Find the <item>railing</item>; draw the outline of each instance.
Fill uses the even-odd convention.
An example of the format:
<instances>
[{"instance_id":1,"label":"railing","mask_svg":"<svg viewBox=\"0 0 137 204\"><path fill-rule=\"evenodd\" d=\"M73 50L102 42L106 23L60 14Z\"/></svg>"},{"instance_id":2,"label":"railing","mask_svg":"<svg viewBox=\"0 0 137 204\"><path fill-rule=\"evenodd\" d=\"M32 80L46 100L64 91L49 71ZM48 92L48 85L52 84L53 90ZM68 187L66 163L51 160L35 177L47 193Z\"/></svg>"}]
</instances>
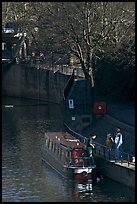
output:
<instances>
[{"instance_id":1,"label":"railing","mask_svg":"<svg viewBox=\"0 0 137 204\"><path fill-rule=\"evenodd\" d=\"M34 67L38 69L42 69L49 70L53 71L54 73L58 72L62 73L66 75L72 75L74 69L75 71L75 77L78 78L83 78L85 77L81 67L80 65L78 66L74 66L66 64L62 65L53 65L53 66L48 64L46 60L41 61L40 59L31 59L30 57L30 66Z\"/></svg>"},{"instance_id":2,"label":"railing","mask_svg":"<svg viewBox=\"0 0 137 204\"><path fill-rule=\"evenodd\" d=\"M71 76L68 81L68 82L65 87L64 90L64 99L66 99L73 85L75 76L75 72L73 69L73 72Z\"/></svg>"},{"instance_id":3,"label":"railing","mask_svg":"<svg viewBox=\"0 0 137 204\"><path fill-rule=\"evenodd\" d=\"M87 143L87 139L89 139L76 132L67 126L68 125L64 123L64 125L66 129L70 134L78 139L78 140L86 145Z\"/></svg>"},{"instance_id":4,"label":"railing","mask_svg":"<svg viewBox=\"0 0 137 204\"><path fill-rule=\"evenodd\" d=\"M115 149L113 148L110 149L110 148L106 146L96 142L94 142L95 146L94 155L96 156L100 156L110 161L119 162L122 164L126 163L129 167L131 165L135 166L135 163L131 160L133 160L134 155L121 151L119 151L120 158L121 159L117 160L115 154Z\"/></svg>"},{"instance_id":5,"label":"railing","mask_svg":"<svg viewBox=\"0 0 137 204\"><path fill-rule=\"evenodd\" d=\"M110 151L110 148L106 146L96 142L94 142L95 145L94 156L99 156L105 159L110 161L114 161L115 163L119 160L117 160L115 154L115 150L113 147ZM127 164L129 166L135 166L135 162L133 162L133 159L134 155L121 151L119 151L120 155L120 160L118 161L122 164ZM69 128L67 125L68 124L64 124L67 131L72 135L78 139L85 145L87 144L87 141L89 139L85 137Z\"/></svg>"}]
</instances>

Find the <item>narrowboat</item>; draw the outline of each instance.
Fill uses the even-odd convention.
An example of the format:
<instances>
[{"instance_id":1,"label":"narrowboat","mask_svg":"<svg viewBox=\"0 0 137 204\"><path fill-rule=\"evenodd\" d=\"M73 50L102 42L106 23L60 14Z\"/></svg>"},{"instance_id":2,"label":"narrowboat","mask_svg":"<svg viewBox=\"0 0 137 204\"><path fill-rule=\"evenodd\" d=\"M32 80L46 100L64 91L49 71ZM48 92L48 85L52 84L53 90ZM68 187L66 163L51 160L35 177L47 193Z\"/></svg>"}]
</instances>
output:
<instances>
[{"instance_id":1,"label":"narrowboat","mask_svg":"<svg viewBox=\"0 0 137 204\"><path fill-rule=\"evenodd\" d=\"M73 178L77 180L88 180L93 178L93 174L94 170L97 166L91 163L91 159L89 156L84 144L78 139L71 135L70 133L66 132L47 132L46 134L45 132L44 142L41 146L41 156L43 161L44 161L60 174L63 176Z\"/></svg>"}]
</instances>

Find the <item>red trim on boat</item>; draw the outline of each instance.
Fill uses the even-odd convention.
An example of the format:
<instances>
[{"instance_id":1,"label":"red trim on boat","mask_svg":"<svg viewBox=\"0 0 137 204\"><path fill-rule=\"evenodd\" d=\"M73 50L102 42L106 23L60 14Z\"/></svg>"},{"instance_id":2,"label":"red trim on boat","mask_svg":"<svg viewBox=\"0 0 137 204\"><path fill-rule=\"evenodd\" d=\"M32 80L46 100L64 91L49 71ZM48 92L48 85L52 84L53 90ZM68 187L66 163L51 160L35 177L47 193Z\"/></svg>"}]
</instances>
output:
<instances>
[{"instance_id":1,"label":"red trim on boat","mask_svg":"<svg viewBox=\"0 0 137 204\"><path fill-rule=\"evenodd\" d=\"M77 173L75 173L75 178L78 180L82 180L91 179L92 177L92 173L83 172L79 174Z\"/></svg>"}]
</instances>

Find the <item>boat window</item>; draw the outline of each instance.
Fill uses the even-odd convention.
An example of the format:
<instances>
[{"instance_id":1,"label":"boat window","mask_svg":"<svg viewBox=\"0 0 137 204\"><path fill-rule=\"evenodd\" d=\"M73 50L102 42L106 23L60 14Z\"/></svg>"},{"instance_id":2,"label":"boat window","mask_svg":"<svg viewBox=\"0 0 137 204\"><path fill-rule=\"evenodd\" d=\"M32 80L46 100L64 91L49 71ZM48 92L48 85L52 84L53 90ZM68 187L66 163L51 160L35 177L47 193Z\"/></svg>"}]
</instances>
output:
<instances>
[{"instance_id":1,"label":"boat window","mask_svg":"<svg viewBox=\"0 0 137 204\"><path fill-rule=\"evenodd\" d=\"M49 146L50 151L52 148L53 143L52 145L52 143L54 142L50 141Z\"/></svg>"},{"instance_id":2,"label":"boat window","mask_svg":"<svg viewBox=\"0 0 137 204\"><path fill-rule=\"evenodd\" d=\"M56 144L55 142L53 151L55 152L56 150Z\"/></svg>"},{"instance_id":3,"label":"boat window","mask_svg":"<svg viewBox=\"0 0 137 204\"><path fill-rule=\"evenodd\" d=\"M48 140L46 136L45 139L45 144L47 145Z\"/></svg>"},{"instance_id":4,"label":"boat window","mask_svg":"<svg viewBox=\"0 0 137 204\"><path fill-rule=\"evenodd\" d=\"M63 152L62 148L60 148L60 158L62 158L62 152Z\"/></svg>"},{"instance_id":5,"label":"boat window","mask_svg":"<svg viewBox=\"0 0 137 204\"><path fill-rule=\"evenodd\" d=\"M59 146L58 147L58 154L60 157L60 152L61 150Z\"/></svg>"},{"instance_id":6,"label":"boat window","mask_svg":"<svg viewBox=\"0 0 137 204\"><path fill-rule=\"evenodd\" d=\"M62 152L63 152L62 148L60 148L60 157L62 160Z\"/></svg>"},{"instance_id":7,"label":"boat window","mask_svg":"<svg viewBox=\"0 0 137 204\"><path fill-rule=\"evenodd\" d=\"M70 157L71 155L70 151L67 151L66 153L66 157Z\"/></svg>"},{"instance_id":8,"label":"boat window","mask_svg":"<svg viewBox=\"0 0 137 204\"><path fill-rule=\"evenodd\" d=\"M50 140L48 140L48 144L47 145L49 149L50 144Z\"/></svg>"},{"instance_id":9,"label":"boat window","mask_svg":"<svg viewBox=\"0 0 137 204\"><path fill-rule=\"evenodd\" d=\"M64 160L66 157L66 153L63 149L62 151L62 159Z\"/></svg>"},{"instance_id":10,"label":"boat window","mask_svg":"<svg viewBox=\"0 0 137 204\"><path fill-rule=\"evenodd\" d=\"M62 149L60 147L59 149L59 155L61 158L61 153Z\"/></svg>"},{"instance_id":11,"label":"boat window","mask_svg":"<svg viewBox=\"0 0 137 204\"><path fill-rule=\"evenodd\" d=\"M51 150L53 150L54 145L53 141L51 145Z\"/></svg>"},{"instance_id":12,"label":"boat window","mask_svg":"<svg viewBox=\"0 0 137 204\"><path fill-rule=\"evenodd\" d=\"M54 151L58 156L58 145L56 143L54 150Z\"/></svg>"}]
</instances>

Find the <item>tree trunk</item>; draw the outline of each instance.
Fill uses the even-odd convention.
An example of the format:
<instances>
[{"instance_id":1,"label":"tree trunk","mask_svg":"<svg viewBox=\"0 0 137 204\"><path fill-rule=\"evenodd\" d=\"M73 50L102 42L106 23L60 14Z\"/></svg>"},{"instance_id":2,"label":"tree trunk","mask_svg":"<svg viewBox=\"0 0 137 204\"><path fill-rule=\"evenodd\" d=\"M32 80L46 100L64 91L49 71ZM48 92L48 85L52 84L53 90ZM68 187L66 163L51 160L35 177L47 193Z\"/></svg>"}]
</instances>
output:
<instances>
[{"instance_id":1,"label":"tree trunk","mask_svg":"<svg viewBox=\"0 0 137 204\"><path fill-rule=\"evenodd\" d=\"M93 70L91 68L90 71L90 75L86 69L85 65L83 61L81 61L82 69L84 73L85 77L85 114L91 114L93 109L93 105L95 100L95 96L94 83L93 75L91 71Z\"/></svg>"}]
</instances>

